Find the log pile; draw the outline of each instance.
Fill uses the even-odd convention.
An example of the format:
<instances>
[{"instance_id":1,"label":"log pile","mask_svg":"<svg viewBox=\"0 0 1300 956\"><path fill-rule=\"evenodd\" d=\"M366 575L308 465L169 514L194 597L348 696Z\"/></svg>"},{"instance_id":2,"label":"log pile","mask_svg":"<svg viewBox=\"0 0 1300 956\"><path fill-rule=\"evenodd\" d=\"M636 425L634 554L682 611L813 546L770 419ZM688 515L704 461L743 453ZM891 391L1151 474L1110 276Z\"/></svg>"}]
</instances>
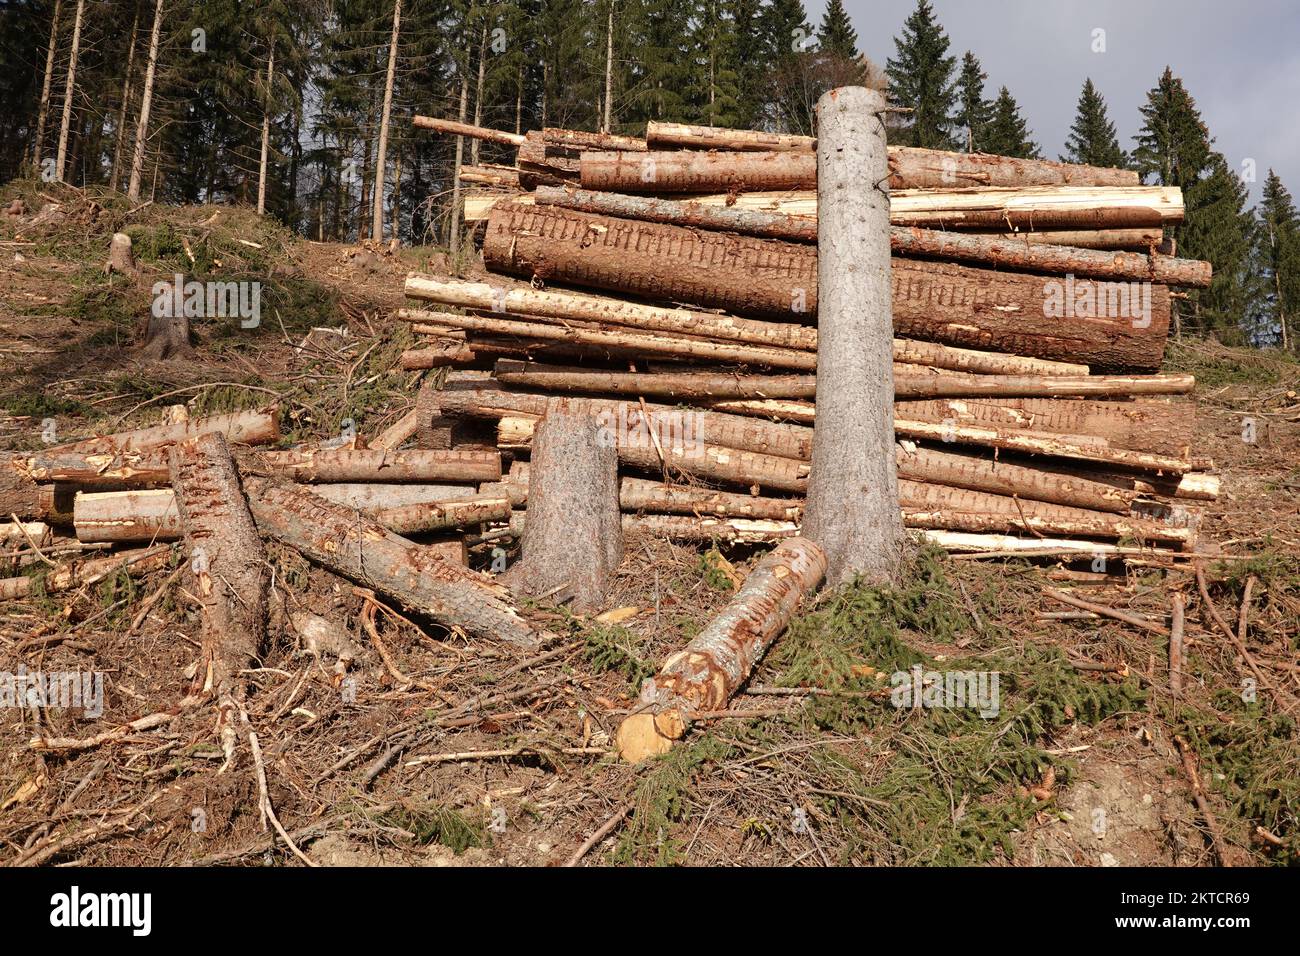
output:
<instances>
[{"instance_id":1,"label":"log pile","mask_svg":"<svg viewBox=\"0 0 1300 956\"><path fill-rule=\"evenodd\" d=\"M479 490L511 497L514 530L522 529L532 432L557 396L597 417L617 450L624 524L690 540L776 540L797 534L811 467L817 348L816 156L809 138L651 123L645 140L544 130L504 141L495 131L419 117L417 125L517 146L516 169L470 170L463 180L492 187L466 198L466 222L477 223L487 280L461 281L411 274L405 292L417 303L396 314L440 349L471 353L449 375L420 395L426 435L435 424L460 448L455 430L470 422L494 426L496 448L514 461L506 477ZM1197 501L1219 493L1213 466L1193 445L1192 376L1160 374L1170 317L1171 288L1208 286L1210 264L1173 257L1162 228L1183 217L1180 191L1142 186L1131 171L889 147L895 416L900 510L907 528L945 548L971 552L1127 556L1170 562L1196 549Z\"/></svg>"}]
</instances>

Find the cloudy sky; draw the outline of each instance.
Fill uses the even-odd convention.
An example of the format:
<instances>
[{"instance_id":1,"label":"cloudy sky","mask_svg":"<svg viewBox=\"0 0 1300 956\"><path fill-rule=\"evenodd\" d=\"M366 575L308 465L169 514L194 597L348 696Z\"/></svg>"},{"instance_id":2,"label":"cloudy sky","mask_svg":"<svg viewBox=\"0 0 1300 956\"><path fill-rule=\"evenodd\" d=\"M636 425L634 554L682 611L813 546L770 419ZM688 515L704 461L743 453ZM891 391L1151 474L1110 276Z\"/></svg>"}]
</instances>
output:
<instances>
[{"instance_id":1,"label":"cloudy sky","mask_svg":"<svg viewBox=\"0 0 1300 956\"><path fill-rule=\"evenodd\" d=\"M1300 3L1291 0L931 0L952 43L949 53L975 52L987 73L990 99L1005 84L1018 101L1045 156L1055 158L1063 149L1082 82L1088 75L1106 98L1123 147L1130 150L1141 119L1138 111L1166 64L1181 76L1229 164L1240 171L1244 160L1254 159L1259 175L1251 193L1255 198L1270 166L1276 170L1293 195L1300 196ZM893 38L915 6L915 0L845 0L863 52L881 64L894 52ZM805 0L810 23L820 24L825 0ZM1093 53L1093 32L1105 29L1106 52Z\"/></svg>"}]
</instances>

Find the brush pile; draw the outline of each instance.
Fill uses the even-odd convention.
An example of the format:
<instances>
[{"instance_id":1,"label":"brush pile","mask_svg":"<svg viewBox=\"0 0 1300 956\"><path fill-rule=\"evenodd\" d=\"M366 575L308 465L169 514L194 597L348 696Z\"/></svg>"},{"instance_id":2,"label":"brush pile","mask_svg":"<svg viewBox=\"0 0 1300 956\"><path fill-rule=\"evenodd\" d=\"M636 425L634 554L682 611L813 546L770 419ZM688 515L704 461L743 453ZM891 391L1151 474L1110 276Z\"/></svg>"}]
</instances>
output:
<instances>
[{"instance_id":1,"label":"brush pile","mask_svg":"<svg viewBox=\"0 0 1300 956\"><path fill-rule=\"evenodd\" d=\"M513 461L504 479L480 489L520 507L527 500L529 451L534 429L557 397L597 415L618 454L624 524L691 540L768 541L797 533L811 456L816 387L817 246L816 143L809 138L651 122L646 139L551 129L519 135L417 116L416 126L517 146L516 167L464 167L466 221L476 223L489 283L409 276L405 293L424 305L397 313L429 342L402 357L406 368L441 369L421 391L415 428L425 448L498 450ZM1180 190L1142 186L1131 171L894 147L889 148L897 457L905 525L949 550L994 554L1112 556L1171 565L1196 548L1197 502L1218 496L1213 464L1193 449L1192 376L1160 374L1175 288L1209 285L1209 263L1175 258L1162 230L1183 217Z\"/></svg>"}]
</instances>

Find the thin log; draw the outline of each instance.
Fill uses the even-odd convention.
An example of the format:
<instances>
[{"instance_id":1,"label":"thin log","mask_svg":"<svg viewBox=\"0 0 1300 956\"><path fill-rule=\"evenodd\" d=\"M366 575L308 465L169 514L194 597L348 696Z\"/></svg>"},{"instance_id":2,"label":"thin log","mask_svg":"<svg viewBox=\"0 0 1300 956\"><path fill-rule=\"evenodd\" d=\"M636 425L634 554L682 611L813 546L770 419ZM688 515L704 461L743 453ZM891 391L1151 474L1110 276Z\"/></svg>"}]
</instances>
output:
<instances>
[{"instance_id":1,"label":"thin log","mask_svg":"<svg viewBox=\"0 0 1300 956\"><path fill-rule=\"evenodd\" d=\"M489 496L474 496L457 500L409 504L374 510L370 513L373 518L390 531L404 535L460 527L492 521L509 519L511 504L509 497Z\"/></svg>"},{"instance_id":2,"label":"thin log","mask_svg":"<svg viewBox=\"0 0 1300 956\"><path fill-rule=\"evenodd\" d=\"M476 353L470 348L462 344L451 344L443 347L404 350L399 359L399 367L404 370L424 370L473 363L477 357Z\"/></svg>"},{"instance_id":3,"label":"thin log","mask_svg":"<svg viewBox=\"0 0 1300 956\"><path fill-rule=\"evenodd\" d=\"M472 637L499 640L530 647L538 645L541 635L510 605L508 591L488 576L461 568L386 530L377 522L305 491L259 479L246 479L245 486L254 518L260 531L301 552L307 559L405 605L449 628L460 628Z\"/></svg>"},{"instance_id":4,"label":"thin log","mask_svg":"<svg viewBox=\"0 0 1300 956\"><path fill-rule=\"evenodd\" d=\"M205 686L210 686L220 701L230 695L240 696L238 674L256 659L265 640L270 565L245 501L239 478L224 437L219 433L208 433L190 442L174 444L169 453L176 507L183 530L198 600L203 610L202 653L209 671Z\"/></svg>"},{"instance_id":5,"label":"thin log","mask_svg":"<svg viewBox=\"0 0 1300 956\"><path fill-rule=\"evenodd\" d=\"M29 576L0 580L0 601L26 599L38 590L48 594L96 583L109 576L124 570L132 576L138 576L166 567L173 550L171 545L162 545L71 564L62 564L40 578Z\"/></svg>"},{"instance_id":6,"label":"thin log","mask_svg":"<svg viewBox=\"0 0 1300 956\"><path fill-rule=\"evenodd\" d=\"M1067 376L1061 375L987 375L915 371L910 370L895 374L895 389L897 398L1032 398L1130 397L1128 396L1187 394L1195 389L1195 376L1187 374Z\"/></svg>"},{"instance_id":7,"label":"thin log","mask_svg":"<svg viewBox=\"0 0 1300 956\"><path fill-rule=\"evenodd\" d=\"M168 423L76 441L46 449L50 453L62 453L97 454L158 449L177 442L191 439L213 432L220 432L231 444L258 445L274 443L280 439L278 407L262 410L251 410Z\"/></svg>"},{"instance_id":8,"label":"thin log","mask_svg":"<svg viewBox=\"0 0 1300 956\"><path fill-rule=\"evenodd\" d=\"M495 480L500 477L500 455L494 451L478 450L431 450L307 449L309 450L263 452L255 457L256 465L266 473L299 482L355 482L422 483L447 481L476 482Z\"/></svg>"},{"instance_id":9,"label":"thin log","mask_svg":"<svg viewBox=\"0 0 1300 956\"><path fill-rule=\"evenodd\" d=\"M1185 628L1185 597L1179 592L1174 592L1171 596L1171 627L1169 647L1169 672L1171 693L1176 698L1181 697L1182 693L1185 664L1184 632Z\"/></svg>"},{"instance_id":10,"label":"thin log","mask_svg":"<svg viewBox=\"0 0 1300 956\"><path fill-rule=\"evenodd\" d=\"M428 129L443 134L464 136L505 145L520 146L526 142L526 136L455 121L419 115L415 115L411 121L416 128Z\"/></svg>"},{"instance_id":11,"label":"thin log","mask_svg":"<svg viewBox=\"0 0 1300 956\"><path fill-rule=\"evenodd\" d=\"M177 540L183 533L175 494L172 489L144 490L77 494L74 504L73 523L78 540L84 543L109 543Z\"/></svg>"},{"instance_id":12,"label":"thin log","mask_svg":"<svg viewBox=\"0 0 1300 956\"><path fill-rule=\"evenodd\" d=\"M546 127L541 130L541 137L548 143L580 150L616 150L643 151L647 149L646 141L640 138L600 132L592 132L568 129Z\"/></svg>"},{"instance_id":13,"label":"thin log","mask_svg":"<svg viewBox=\"0 0 1300 956\"><path fill-rule=\"evenodd\" d=\"M668 751L685 733L696 713L720 710L745 681L769 646L787 625L802 602L819 585L826 571L826 556L818 546L805 538L794 537L782 542L758 563L730 603L682 650L667 659L657 675L642 687L644 710L625 719L616 735L620 753L624 759L634 763Z\"/></svg>"}]
</instances>

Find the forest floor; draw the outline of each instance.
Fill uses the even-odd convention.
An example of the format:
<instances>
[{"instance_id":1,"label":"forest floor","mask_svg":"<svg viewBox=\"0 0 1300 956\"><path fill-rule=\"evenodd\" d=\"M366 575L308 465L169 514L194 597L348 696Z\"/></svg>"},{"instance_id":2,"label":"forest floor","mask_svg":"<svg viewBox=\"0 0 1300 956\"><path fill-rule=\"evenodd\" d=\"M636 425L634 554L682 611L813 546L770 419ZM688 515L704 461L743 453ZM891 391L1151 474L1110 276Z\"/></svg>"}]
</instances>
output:
<instances>
[{"instance_id":1,"label":"forest floor","mask_svg":"<svg viewBox=\"0 0 1300 956\"><path fill-rule=\"evenodd\" d=\"M1277 356L1190 342L1170 346L1169 366L1196 372L1200 449L1219 463L1224 495L1208 507L1201 549L1244 558L1206 561L1206 585L1220 616L1240 629L1264 686L1213 622L1192 574L1128 566L1095 580L1046 564L960 560L918 551L897 590L850 587L821 595L776 642L735 704L743 715L706 723L669 755L642 768L625 765L612 753L611 736L643 679L726 602L755 554L631 538L607 617L585 620L556 607L528 607L563 638L548 654L524 661L508 647L462 641L436 627L374 610L351 585L273 543L268 550L286 600L346 625L360 650L345 694L332 665L275 620L261 667L249 673L248 715L261 747L271 807L300 851L317 865L561 865L610 820L582 865L1213 865L1217 852L1175 739L1184 741L1221 834L1218 853L1237 865L1297 862L1300 744L1294 715L1300 699L1300 364ZM430 249L388 249L303 241L241 209L126 205L122 198L17 182L0 192L0 449L41 448L45 420L55 419L58 441L153 423L174 403L196 415L279 402L286 442L337 435L347 419L371 436L412 408L419 375L394 367L411 334L388 314L400 305L406 271L473 275L480 266ZM106 707L98 720L72 710L0 710L0 859L7 863L300 865L260 819L258 781L247 751L223 774L210 707L103 746L42 755L27 744L35 734L87 737L176 705L198 658L199 617L181 576L163 570L134 580L122 574L89 588L0 604L0 671L103 671ZM163 362L142 362L136 350L153 283L176 274L263 282L262 325L244 330L236 320L199 320L192 353ZM1165 620L1174 590L1188 598L1188 680L1180 700L1170 694L1165 640L1114 620L1043 620L1041 612L1062 610L1042 593L1068 573L1091 600ZM913 667L998 673L999 713L890 707L888 676ZM143 273L132 279L103 272L111 232L131 233ZM14 197L25 199L26 215L4 215ZM1242 441L1245 418L1255 420L1254 442ZM486 546L472 553L476 567L491 562ZM39 563L6 574L41 574Z\"/></svg>"}]
</instances>

